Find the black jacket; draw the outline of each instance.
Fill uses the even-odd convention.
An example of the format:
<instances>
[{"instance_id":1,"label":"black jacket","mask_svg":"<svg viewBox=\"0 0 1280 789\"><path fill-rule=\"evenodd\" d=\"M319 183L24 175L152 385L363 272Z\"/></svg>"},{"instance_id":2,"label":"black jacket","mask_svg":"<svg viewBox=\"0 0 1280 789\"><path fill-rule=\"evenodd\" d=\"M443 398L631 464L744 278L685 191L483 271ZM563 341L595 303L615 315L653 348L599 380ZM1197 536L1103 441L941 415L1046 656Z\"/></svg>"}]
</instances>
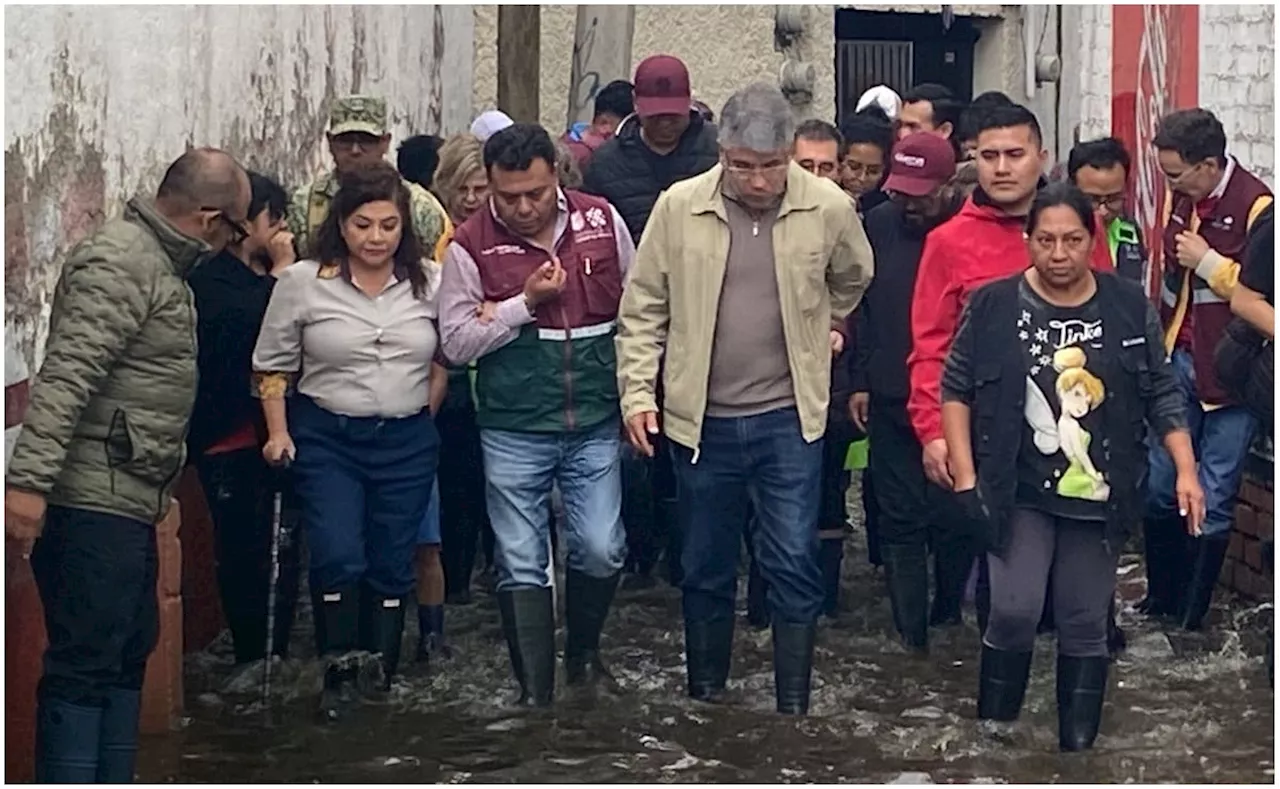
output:
<instances>
[{"instance_id":1,"label":"black jacket","mask_svg":"<svg viewBox=\"0 0 1280 789\"><path fill-rule=\"evenodd\" d=\"M192 458L248 422L263 430L261 403L251 392L252 355L275 282L275 276L257 274L232 254L225 251L194 270L188 281L194 296L197 312L197 329L199 382L188 435L188 450Z\"/></svg>"},{"instance_id":2,"label":"black jacket","mask_svg":"<svg viewBox=\"0 0 1280 789\"><path fill-rule=\"evenodd\" d=\"M850 362L852 391L865 391L881 399L906 400L909 392L907 358L912 346L911 309L915 280L927 231L913 229L904 222L902 208L894 202L884 202L866 214L864 224L876 264L875 275L855 314L854 349Z\"/></svg>"},{"instance_id":3,"label":"black jacket","mask_svg":"<svg viewBox=\"0 0 1280 789\"><path fill-rule=\"evenodd\" d=\"M638 122L628 122L620 130L619 135L608 141L595 152L584 175L583 191L605 198L619 211L633 239L637 243L659 195L673 184L709 170L718 160L717 130L714 126L706 123L694 112L693 119L674 151L666 155L655 154L641 139L641 128Z\"/></svg>"},{"instance_id":4,"label":"black jacket","mask_svg":"<svg viewBox=\"0 0 1280 789\"><path fill-rule=\"evenodd\" d=\"M1163 351L1161 332L1152 306L1138 287L1111 274L1096 274L1100 312L1108 322L1103 340L1102 379L1108 383L1105 405L1107 480L1112 492L1107 502L1106 536L1118 552L1133 524L1143 520L1143 504L1140 488L1147 465L1147 423L1158 438L1187 425L1183 396ZM969 516L987 532L983 537L991 551L1001 553L1007 546L1009 521L1015 506L1026 391L1026 361L1014 330L1019 311L1019 274L980 287L970 299L968 323L974 331L958 333L952 352L967 355L974 375L971 397L971 441L978 482L979 512L966 505Z\"/></svg>"}]
</instances>

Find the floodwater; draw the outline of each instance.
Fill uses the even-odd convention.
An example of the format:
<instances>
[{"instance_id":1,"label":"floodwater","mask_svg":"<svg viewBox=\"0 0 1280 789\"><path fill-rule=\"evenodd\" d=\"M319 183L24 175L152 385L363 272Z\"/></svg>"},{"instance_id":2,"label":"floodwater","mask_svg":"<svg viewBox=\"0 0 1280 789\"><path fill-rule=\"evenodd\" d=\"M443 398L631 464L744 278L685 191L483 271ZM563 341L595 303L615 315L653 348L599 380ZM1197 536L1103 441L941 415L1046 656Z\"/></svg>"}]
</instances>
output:
<instances>
[{"instance_id":1,"label":"floodwater","mask_svg":"<svg viewBox=\"0 0 1280 789\"><path fill-rule=\"evenodd\" d=\"M679 593L665 586L621 590L603 636L603 653L621 687L589 697L570 695L559 681L557 704L546 712L511 707L515 691L494 599L481 590L471 606L449 608L447 625L457 656L424 669L412 663L413 616L407 628L404 669L386 703L365 705L335 726L315 723L316 670L306 614L294 634L296 660L278 668L272 722L265 724L253 676L234 677L225 642L187 659L187 728L175 734L144 739L138 777L145 782L540 783L614 782L915 783L975 782L1274 783L1273 697L1262 658L1272 608L1230 599L1219 600L1208 635L1166 634L1130 610L1144 592L1139 556L1125 556L1120 566L1121 621L1130 645L1114 665L1100 739L1092 753L1062 755L1057 752L1053 636L1041 636L1021 721L1006 730L982 729L974 719L979 641L971 610L964 626L933 630L930 657L912 658L894 641L882 574L867 563L861 530L847 543L841 616L819 629L811 713L806 719L775 715L769 637L739 618L730 687L737 697L733 704L711 706L685 697Z\"/></svg>"}]
</instances>

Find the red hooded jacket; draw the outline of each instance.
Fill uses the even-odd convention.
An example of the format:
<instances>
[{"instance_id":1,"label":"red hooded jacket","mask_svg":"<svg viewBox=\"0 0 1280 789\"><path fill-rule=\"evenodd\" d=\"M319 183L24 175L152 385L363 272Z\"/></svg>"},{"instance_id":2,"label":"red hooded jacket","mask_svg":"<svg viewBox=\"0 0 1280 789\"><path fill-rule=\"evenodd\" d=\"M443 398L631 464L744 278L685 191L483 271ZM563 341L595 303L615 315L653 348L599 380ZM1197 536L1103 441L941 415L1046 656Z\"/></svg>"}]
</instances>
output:
<instances>
[{"instance_id":1,"label":"red hooded jacket","mask_svg":"<svg viewBox=\"0 0 1280 789\"><path fill-rule=\"evenodd\" d=\"M908 358L910 385L908 412L913 427L922 445L942 437L940 393L940 382L946 358L963 309L973 291L986 283L1024 271L1031 265L1024 234L1025 218L1008 216L984 201L981 192L967 200L957 215L927 235L914 288L911 313L912 350ZM1113 271L1109 245L1104 242L1095 244L1092 265L1095 270Z\"/></svg>"}]
</instances>

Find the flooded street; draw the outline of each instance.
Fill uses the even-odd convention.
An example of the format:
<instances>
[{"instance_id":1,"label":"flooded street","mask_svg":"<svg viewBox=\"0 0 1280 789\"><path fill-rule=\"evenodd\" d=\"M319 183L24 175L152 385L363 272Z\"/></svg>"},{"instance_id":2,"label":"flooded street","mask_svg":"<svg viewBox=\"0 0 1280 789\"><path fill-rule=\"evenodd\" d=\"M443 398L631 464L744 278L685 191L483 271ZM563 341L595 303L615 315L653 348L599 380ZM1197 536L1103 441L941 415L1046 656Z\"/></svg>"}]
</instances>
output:
<instances>
[{"instance_id":1,"label":"flooded street","mask_svg":"<svg viewBox=\"0 0 1280 789\"><path fill-rule=\"evenodd\" d=\"M1273 783L1273 699L1262 658L1271 611L1220 595L1209 635L1165 635L1130 610L1144 592L1137 555L1121 560L1122 623L1130 648L1115 662L1099 743L1093 752L1063 756L1057 750L1053 639L1042 635L1021 721L1006 733L981 732L975 717L979 640L970 609L965 626L933 631L930 658L911 658L894 640L882 574L868 564L861 529L847 544L841 617L819 628L811 715L803 720L775 715L769 633L750 630L740 607L730 688L738 697L732 705L710 706L685 697L679 593L665 586L621 590L605 631L602 650L621 688L592 698L573 697L558 677L556 706L547 712L511 708L515 688L493 598L481 590L472 606L449 608L447 625L457 654L450 663L433 662L430 673L414 663L408 639L404 669L387 704L364 706L335 727L314 723L314 697L320 677L305 658L280 668L275 726L264 726L251 676L230 693L231 658L226 646L188 657L186 730L143 741L139 779L149 782L569 782L1085 782ZM295 630L296 656L313 654L308 619Z\"/></svg>"}]
</instances>

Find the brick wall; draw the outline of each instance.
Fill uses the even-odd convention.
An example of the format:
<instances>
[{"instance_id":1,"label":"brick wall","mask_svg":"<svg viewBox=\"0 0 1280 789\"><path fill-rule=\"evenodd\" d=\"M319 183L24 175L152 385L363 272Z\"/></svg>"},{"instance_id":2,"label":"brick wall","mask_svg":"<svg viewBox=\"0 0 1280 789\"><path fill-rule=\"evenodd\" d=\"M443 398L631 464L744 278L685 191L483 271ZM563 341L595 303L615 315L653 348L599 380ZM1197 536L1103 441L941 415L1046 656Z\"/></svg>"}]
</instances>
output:
<instances>
[{"instance_id":1,"label":"brick wall","mask_svg":"<svg viewBox=\"0 0 1280 789\"><path fill-rule=\"evenodd\" d=\"M1226 129L1229 151L1264 181L1274 185L1274 7L1267 5L1206 5L1200 5L1200 65L1199 95L1202 105L1216 113Z\"/></svg>"},{"instance_id":2,"label":"brick wall","mask_svg":"<svg viewBox=\"0 0 1280 789\"><path fill-rule=\"evenodd\" d=\"M1268 469L1247 472L1240 491L1236 507L1236 518L1220 580L1221 584L1248 598L1256 600L1268 599L1272 596L1273 576L1270 568L1264 566L1263 557L1264 542L1273 540L1273 484Z\"/></svg>"}]
</instances>

